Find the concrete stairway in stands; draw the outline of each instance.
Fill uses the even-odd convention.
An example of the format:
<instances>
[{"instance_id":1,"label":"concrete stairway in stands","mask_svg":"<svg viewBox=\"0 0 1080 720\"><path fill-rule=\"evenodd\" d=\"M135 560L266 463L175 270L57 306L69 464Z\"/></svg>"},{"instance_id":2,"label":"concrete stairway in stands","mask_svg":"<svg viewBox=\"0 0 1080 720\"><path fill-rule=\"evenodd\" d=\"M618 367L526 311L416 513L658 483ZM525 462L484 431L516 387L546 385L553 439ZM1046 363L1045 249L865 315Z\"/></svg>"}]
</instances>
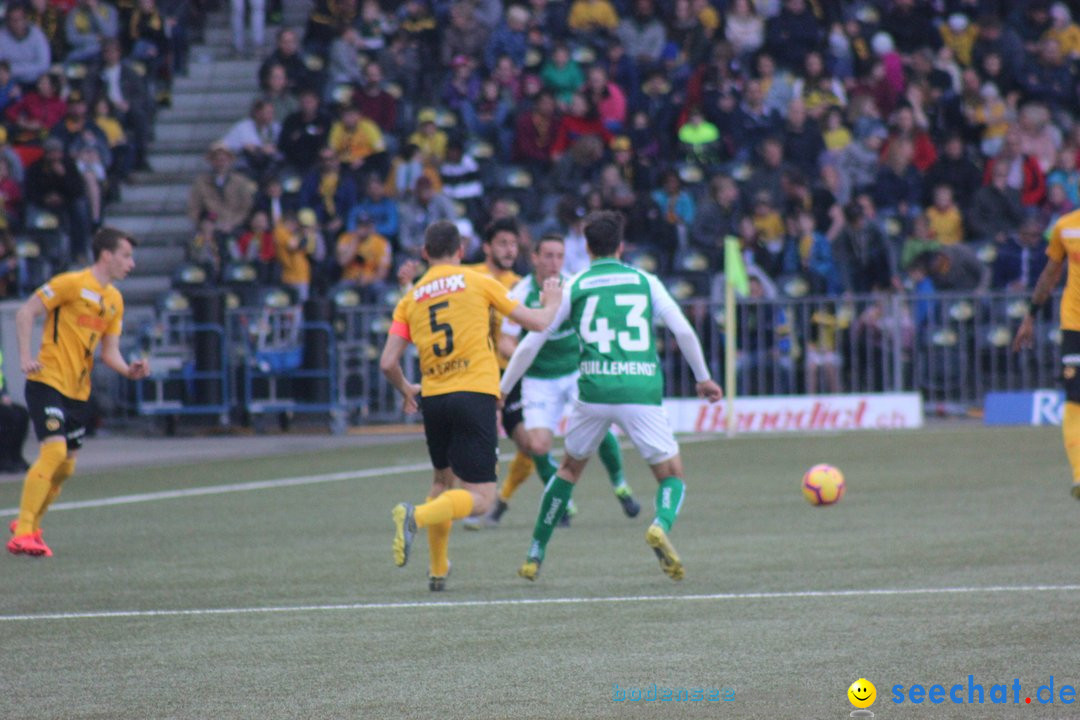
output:
<instances>
[{"instance_id":1,"label":"concrete stairway in stands","mask_svg":"<svg viewBox=\"0 0 1080 720\"><path fill-rule=\"evenodd\" d=\"M257 74L260 60L232 57L228 15L219 11L208 18L204 44L192 48L188 77L175 78L172 107L159 110L155 125L157 138L151 145L148 160L152 171L133 173L132 183L122 188L122 200L106 208L106 222L132 233L141 242L136 254L136 270L119 285L125 297L127 327L135 328L142 321L153 317L155 301L169 290L172 272L184 261L184 246L195 230L186 213L189 189L195 177L206 169L205 154L211 144L222 137L233 123L246 115L258 91ZM286 0L285 25L302 29L307 13L308 3ZM276 27L267 27L267 47L272 49Z\"/></svg>"}]
</instances>

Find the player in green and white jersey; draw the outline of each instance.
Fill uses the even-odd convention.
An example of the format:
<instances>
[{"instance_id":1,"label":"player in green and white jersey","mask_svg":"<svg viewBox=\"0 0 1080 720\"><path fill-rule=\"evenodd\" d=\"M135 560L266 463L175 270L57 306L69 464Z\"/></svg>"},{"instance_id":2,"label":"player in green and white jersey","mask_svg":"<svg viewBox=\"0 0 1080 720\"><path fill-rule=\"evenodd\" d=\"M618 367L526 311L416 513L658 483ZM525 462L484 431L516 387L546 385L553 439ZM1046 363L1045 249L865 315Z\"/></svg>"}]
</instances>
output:
<instances>
[{"instance_id":1,"label":"player in green and white jersey","mask_svg":"<svg viewBox=\"0 0 1080 720\"><path fill-rule=\"evenodd\" d=\"M554 435L567 407L577 399L578 362L579 350L577 337L568 320L552 332L521 380L524 421L529 451L540 477L545 484L555 475L557 468L550 455ZM533 273L520 280L511 290L509 296L527 307L540 306L540 289L548 277L562 277L564 284L570 279L561 273L564 257L564 241L560 234L548 234L539 239L532 253ZM627 516L632 518L638 515L640 508L624 478L621 450L614 434L608 431L600 444L599 455L606 469L615 494ZM474 529L496 526L509 505L509 501L526 477L515 483L510 476L503 483L495 506L487 515L473 519L466 526ZM505 318L501 327L500 350L509 356L524 332L520 326Z\"/></svg>"},{"instance_id":2,"label":"player in green and white jersey","mask_svg":"<svg viewBox=\"0 0 1080 720\"><path fill-rule=\"evenodd\" d=\"M622 215L602 210L587 217L584 231L592 264L564 286L563 301L554 321L545 332L531 333L519 343L502 378L501 387L504 396L528 370L547 341L569 320L579 344L579 395L568 422L563 463L545 489L526 562L518 574L532 581L537 577L549 539L567 505L589 457L596 452L613 423L620 426L650 466L659 484L656 499L656 515L646 534L647 544L653 549L664 572L674 580L682 579L685 570L668 536L685 496L682 464L678 446L662 406L663 378L653 331L653 318L661 320L672 332L681 351L695 374L697 394L713 403L723 396L721 387L711 379L699 339L671 295L655 276L621 263L622 239Z\"/></svg>"}]
</instances>

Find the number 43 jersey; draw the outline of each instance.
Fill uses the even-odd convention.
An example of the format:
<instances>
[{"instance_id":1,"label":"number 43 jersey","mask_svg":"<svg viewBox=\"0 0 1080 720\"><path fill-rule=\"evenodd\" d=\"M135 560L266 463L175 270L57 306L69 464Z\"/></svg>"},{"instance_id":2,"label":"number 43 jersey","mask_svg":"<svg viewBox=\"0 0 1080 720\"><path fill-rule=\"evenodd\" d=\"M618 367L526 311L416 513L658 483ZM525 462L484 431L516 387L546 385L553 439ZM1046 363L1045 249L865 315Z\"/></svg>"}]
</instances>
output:
<instances>
[{"instance_id":1,"label":"number 43 jersey","mask_svg":"<svg viewBox=\"0 0 1080 720\"><path fill-rule=\"evenodd\" d=\"M421 375L421 394L426 397L456 392L476 392L499 396L499 369L496 357L495 342L491 332L493 311L503 315L509 314L519 303L509 297L508 289L494 279L458 265L435 265L426 272L396 306L390 332L414 343L418 350Z\"/></svg>"},{"instance_id":2,"label":"number 43 jersey","mask_svg":"<svg viewBox=\"0 0 1080 720\"><path fill-rule=\"evenodd\" d=\"M663 378L656 348L653 327L654 316L663 319L670 313L681 313L676 303L656 277L609 258L595 260L588 269L575 276L564 295L564 304L555 322L562 318L568 295L570 322L580 339L579 399L588 403L661 405L663 390Z\"/></svg>"}]
</instances>

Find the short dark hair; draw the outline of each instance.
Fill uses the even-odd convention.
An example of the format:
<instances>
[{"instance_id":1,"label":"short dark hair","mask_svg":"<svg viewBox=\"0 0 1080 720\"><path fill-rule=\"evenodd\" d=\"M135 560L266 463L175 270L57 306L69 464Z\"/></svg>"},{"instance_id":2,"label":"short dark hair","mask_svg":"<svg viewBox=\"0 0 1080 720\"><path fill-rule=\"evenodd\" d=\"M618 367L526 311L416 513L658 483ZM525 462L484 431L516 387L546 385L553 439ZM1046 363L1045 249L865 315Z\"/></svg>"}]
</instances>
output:
<instances>
[{"instance_id":1,"label":"short dark hair","mask_svg":"<svg viewBox=\"0 0 1080 720\"><path fill-rule=\"evenodd\" d=\"M434 259L448 258L456 254L461 246L462 239L458 228L451 220L439 220L428 226L424 235L424 248L429 258Z\"/></svg>"},{"instance_id":2,"label":"short dark hair","mask_svg":"<svg viewBox=\"0 0 1080 720\"><path fill-rule=\"evenodd\" d=\"M605 210L590 213L585 219L584 232L589 252L595 257L608 257L614 255L622 241L623 227L623 216L613 211Z\"/></svg>"},{"instance_id":3,"label":"short dark hair","mask_svg":"<svg viewBox=\"0 0 1080 720\"><path fill-rule=\"evenodd\" d=\"M114 252L118 249L119 245L122 240L127 240L132 247L136 247L138 244L136 240L127 233L118 229L107 226L103 226L94 235L92 241L92 247L93 257L95 261L100 258L101 254L105 251Z\"/></svg>"},{"instance_id":4,"label":"short dark hair","mask_svg":"<svg viewBox=\"0 0 1080 720\"><path fill-rule=\"evenodd\" d=\"M516 237L520 235L520 227L517 221L513 218L500 218L493 221L486 227L483 238L483 244L489 244L499 232L510 232Z\"/></svg>"},{"instance_id":5,"label":"short dark hair","mask_svg":"<svg viewBox=\"0 0 1080 720\"><path fill-rule=\"evenodd\" d=\"M545 242L556 242L561 245L565 245L565 239L562 234L553 232L546 232L536 242L533 251L538 253L542 244Z\"/></svg>"}]
</instances>

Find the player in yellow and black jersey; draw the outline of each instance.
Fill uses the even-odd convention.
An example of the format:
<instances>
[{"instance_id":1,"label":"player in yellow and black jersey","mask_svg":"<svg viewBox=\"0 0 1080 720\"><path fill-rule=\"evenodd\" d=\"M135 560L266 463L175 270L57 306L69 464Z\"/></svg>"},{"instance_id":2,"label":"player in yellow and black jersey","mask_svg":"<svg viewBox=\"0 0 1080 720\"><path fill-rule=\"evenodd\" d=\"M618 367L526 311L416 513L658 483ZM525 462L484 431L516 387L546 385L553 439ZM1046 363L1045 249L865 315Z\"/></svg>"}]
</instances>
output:
<instances>
[{"instance_id":1,"label":"player in yellow and black jersey","mask_svg":"<svg viewBox=\"0 0 1080 720\"><path fill-rule=\"evenodd\" d=\"M1060 281L1067 259L1068 263L1068 275L1060 306L1060 326L1062 334L1061 353L1062 375L1065 388L1065 398L1062 428L1064 444L1072 472L1072 496L1080 500L1080 283L1080 211L1074 211L1059 218L1051 228L1047 251L1048 261L1037 282L1033 293L1029 310L1018 329L1013 344L1014 351L1031 346L1034 335L1034 322Z\"/></svg>"},{"instance_id":2,"label":"player in yellow and black jersey","mask_svg":"<svg viewBox=\"0 0 1080 720\"><path fill-rule=\"evenodd\" d=\"M127 363L118 349L123 317L123 299L112 283L125 277L134 268L133 249L136 242L122 231L107 227L99 230L93 238L93 264L81 271L59 274L40 287L16 313L16 327L21 369L27 376L25 398L40 446L39 455L26 474L18 519L9 526L13 535L6 548L13 554L52 556L52 551L42 540L40 520L60 492L62 484L74 471L75 457L85 434L95 350L100 343L102 362L128 379L141 379L150 373L145 359ZM31 351L31 334L37 317L46 317L40 352L36 358Z\"/></svg>"},{"instance_id":3,"label":"player in yellow and black jersey","mask_svg":"<svg viewBox=\"0 0 1080 720\"><path fill-rule=\"evenodd\" d=\"M394 508L395 535L393 549L395 565L405 566L416 529L427 527L431 561L429 588L442 591L449 570L448 539L452 521L486 512L493 502L497 460L496 424L499 372L494 343L490 332L491 312L499 313L530 329L547 328L562 298L556 282L545 288L542 309L529 309L510 299L506 288L491 278L461 266L463 247L459 232L451 221L438 221L427 228L423 253L430 267L398 304L379 365L391 384L403 395L405 412L422 411L425 436L434 471L433 485L426 502L415 507L402 502ZM406 380L400 361L409 343L418 346L421 380L417 385Z\"/></svg>"}]
</instances>

